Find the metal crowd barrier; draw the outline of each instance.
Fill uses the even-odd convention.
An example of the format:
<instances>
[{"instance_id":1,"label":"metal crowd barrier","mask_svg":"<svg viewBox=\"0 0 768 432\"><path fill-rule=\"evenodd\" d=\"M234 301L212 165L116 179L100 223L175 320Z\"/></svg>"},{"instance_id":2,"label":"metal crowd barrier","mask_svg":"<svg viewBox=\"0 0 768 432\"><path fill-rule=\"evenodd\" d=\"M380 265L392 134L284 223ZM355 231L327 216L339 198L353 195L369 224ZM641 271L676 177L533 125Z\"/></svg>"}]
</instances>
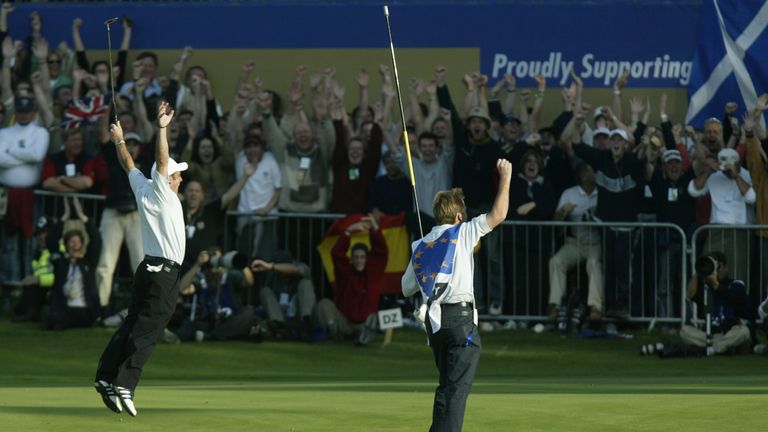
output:
<instances>
[{"instance_id":1,"label":"metal crowd barrier","mask_svg":"<svg viewBox=\"0 0 768 432\"><path fill-rule=\"evenodd\" d=\"M550 263L565 244L594 244L599 252L599 258L591 263L593 272L596 264L603 288L602 298L603 314L613 305L616 284L624 284L628 291L628 311L632 322L684 322L689 315L687 311L686 287L696 259L703 252L719 250L728 257L732 277L744 280L754 301L759 301L768 294L768 225L742 225L738 226L704 225L688 236L676 225L665 223L527 222L506 220L500 227L481 241L476 259L475 285L478 310L487 317L492 303L498 304L503 312L496 319L539 320L546 318L551 286ZM296 259L308 265L319 296L331 296L330 287L316 247L322 241L329 226L345 215L325 213L281 213L265 216L229 211L224 220L224 250L237 249L249 255L271 259L270 253L282 248L290 251ZM57 193L36 189L37 214L61 215L63 198L78 197L87 216L98 218L103 207L104 195L72 193ZM579 259L577 264L568 266L561 307L567 307L569 303L587 304L589 281L585 260ZM580 241L574 240L574 230L579 230ZM755 235L757 230L764 230L765 238Z\"/></svg>"},{"instance_id":2,"label":"metal crowd barrier","mask_svg":"<svg viewBox=\"0 0 768 432\"><path fill-rule=\"evenodd\" d=\"M676 225L665 223L633 223L559 222L553 221L539 222L505 221L496 236L488 235L480 244L487 252L481 267L484 277L481 293L476 292L482 314L488 314L491 303L500 302L503 318L523 320L540 320L545 318L550 301L551 273L564 262L551 260L567 243L570 251L580 247L596 256L588 265L585 259L572 260L566 274L560 307L587 305L589 286L588 270L600 275L602 288L602 313L605 318L619 299L616 295L618 286L623 285L628 296L624 300L631 322L677 322L681 320L687 280L687 239L684 232Z\"/></svg>"},{"instance_id":3,"label":"metal crowd barrier","mask_svg":"<svg viewBox=\"0 0 768 432\"><path fill-rule=\"evenodd\" d=\"M74 198L78 199L86 216L96 219L97 223L103 209L104 203L106 196L101 194L71 193L53 192L45 190L37 189L34 192L35 196L36 216L44 215L54 217L60 216L64 211L64 199L69 199L71 205L71 200ZM70 204L71 217L75 217L74 209Z\"/></svg>"},{"instance_id":4,"label":"metal crowd barrier","mask_svg":"<svg viewBox=\"0 0 768 432\"><path fill-rule=\"evenodd\" d=\"M228 211L226 215L224 225L226 235L223 246L224 250L230 250L235 248L249 256L261 256L268 260L272 260L274 251L282 249L291 252L294 258L308 265L312 272L312 279L319 297L332 297L330 285L319 255L316 250L317 245L322 241L328 228L337 220L343 218L344 214L324 213L279 213L275 215L259 216L249 212Z\"/></svg>"}]
</instances>

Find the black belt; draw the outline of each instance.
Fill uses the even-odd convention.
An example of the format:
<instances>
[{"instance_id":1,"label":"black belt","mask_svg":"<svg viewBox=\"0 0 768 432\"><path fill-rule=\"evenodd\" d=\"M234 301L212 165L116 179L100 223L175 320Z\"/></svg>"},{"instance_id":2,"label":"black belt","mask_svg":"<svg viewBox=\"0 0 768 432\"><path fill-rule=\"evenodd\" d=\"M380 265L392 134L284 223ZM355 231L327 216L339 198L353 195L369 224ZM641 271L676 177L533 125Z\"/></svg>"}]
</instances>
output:
<instances>
[{"instance_id":1,"label":"black belt","mask_svg":"<svg viewBox=\"0 0 768 432\"><path fill-rule=\"evenodd\" d=\"M460 302L456 303L441 303L441 307L447 309L457 308L466 309L474 309L473 304L474 303L468 302Z\"/></svg>"},{"instance_id":2,"label":"black belt","mask_svg":"<svg viewBox=\"0 0 768 432\"><path fill-rule=\"evenodd\" d=\"M145 261L158 262L168 266L176 270L180 270L181 269L181 265L171 260L161 257L152 256L148 255L145 255L144 259Z\"/></svg>"}]
</instances>

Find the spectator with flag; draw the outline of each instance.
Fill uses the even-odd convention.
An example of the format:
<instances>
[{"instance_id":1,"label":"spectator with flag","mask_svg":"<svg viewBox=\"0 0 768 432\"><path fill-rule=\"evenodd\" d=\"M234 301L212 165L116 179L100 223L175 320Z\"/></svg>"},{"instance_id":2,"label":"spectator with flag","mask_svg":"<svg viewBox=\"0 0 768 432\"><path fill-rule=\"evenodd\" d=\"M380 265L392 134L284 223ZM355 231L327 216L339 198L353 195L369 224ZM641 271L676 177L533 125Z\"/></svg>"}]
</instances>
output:
<instances>
[{"instance_id":1,"label":"spectator with flag","mask_svg":"<svg viewBox=\"0 0 768 432\"><path fill-rule=\"evenodd\" d=\"M461 431L466 401L474 379L481 348L473 287L474 271L472 251L480 239L504 221L507 215L512 167L508 160L498 159L496 168L500 177L497 193L491 210L468 221L463 191L457 188L437 193L433 206L437 224L423 239L412 243L413 257L402 279L403 295L410 296L420 292L425 303L416 314L419 320L425 322L429 340L439 372L439 385L435 392L432 425L429 431Z\"/></svg>"},{"instance_id":2,"label":"spectator with flag","mask_svg":"<svg viewBox=\"0 0 768 432\"><path fill-rule=\"evenodd\" d=\"M377 324L376 314L379 307L379 298L382 291L382 281L386 269L388 252L387 244L378 225L373 217L366 217L346 228L331 251L336 282L334 293L334 301L324 299L317 303L317 314L320 324L325 327L331 336L342 336L357 335L356 345L367 345ZM357 232L369 232L371 248L362 243L352 244L349 258L346 253L350 249L351 235Z\"/></svg>"}]
</instances>

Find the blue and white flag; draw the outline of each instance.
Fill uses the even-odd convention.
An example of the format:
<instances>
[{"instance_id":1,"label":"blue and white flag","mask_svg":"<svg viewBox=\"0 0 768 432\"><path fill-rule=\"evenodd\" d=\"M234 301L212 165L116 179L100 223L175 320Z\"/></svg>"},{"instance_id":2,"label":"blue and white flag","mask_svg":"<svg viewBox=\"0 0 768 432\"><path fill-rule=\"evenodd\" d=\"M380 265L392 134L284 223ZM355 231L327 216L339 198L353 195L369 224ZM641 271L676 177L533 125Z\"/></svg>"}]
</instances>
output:
<instances>
[{"instance_id":1,"label":"blue and white flag","mask_svg":"<svg viewBox=\"0 0 768 432\"><path fill-rule=\"evenodd\" d=\"M415 248L412 262L412 266L424 298L431 303L445 293L445 288L453 272L455 253L461 224L447 229L434 241L423 241Z\"/></svg>"},{"instance_id":2,"label":"blue and white flag","mask_svg":"<svg viewBox=\"0 0 768 432\"><path fill-rule=\"evenodd\" d=\"M768 2L752 0L704 0L699 29L699 39L694 57L689 87L689 104L686 123L700 128L706 119L713 117L722 118L725 104L732 101L738 103L740 112L754 108L757 102L757 96L768 91Z\"/></svg>"}]
</instances>

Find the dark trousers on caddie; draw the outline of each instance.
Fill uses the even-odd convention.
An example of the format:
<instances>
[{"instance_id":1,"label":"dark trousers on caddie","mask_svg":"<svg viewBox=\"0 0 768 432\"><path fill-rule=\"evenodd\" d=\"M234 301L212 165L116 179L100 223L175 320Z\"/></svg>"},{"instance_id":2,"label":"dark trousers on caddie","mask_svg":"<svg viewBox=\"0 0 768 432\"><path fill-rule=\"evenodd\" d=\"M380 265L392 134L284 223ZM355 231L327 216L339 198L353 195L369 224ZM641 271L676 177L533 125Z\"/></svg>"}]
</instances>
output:
<instances>
[{"instance_id":1,"label":"dark trousers on caddie","mask_svg":"<svg viewBox=\"0 0 768 432\"><path fill-rule=\"evenodd\" d=\"M95 380L102 380L134 391L138 383L143 367L148 360L159 338L174 312L179 292L179 265L169 260L146 256L136 271L132 287L133 293L127 316L121 326L115 333L101 356Z\"/></svg>"},{"instance_id":2,"label":"dark trousers on caddie","mask_svg":"<svg viewBox=\"0 0 768 432\"><path fill-rule=\"evenodd\" d=\"M472 386L481 351L481 342L477 327L473 321L473 306L469 303L441 304L442 311L441 328L437 333L433 334L428 317L426 321L429 340L439 373L439 385L435 392L433 411L433 420L429 432L460 432L462 428L466 402Z\"/></svg>"}]
</instances>

